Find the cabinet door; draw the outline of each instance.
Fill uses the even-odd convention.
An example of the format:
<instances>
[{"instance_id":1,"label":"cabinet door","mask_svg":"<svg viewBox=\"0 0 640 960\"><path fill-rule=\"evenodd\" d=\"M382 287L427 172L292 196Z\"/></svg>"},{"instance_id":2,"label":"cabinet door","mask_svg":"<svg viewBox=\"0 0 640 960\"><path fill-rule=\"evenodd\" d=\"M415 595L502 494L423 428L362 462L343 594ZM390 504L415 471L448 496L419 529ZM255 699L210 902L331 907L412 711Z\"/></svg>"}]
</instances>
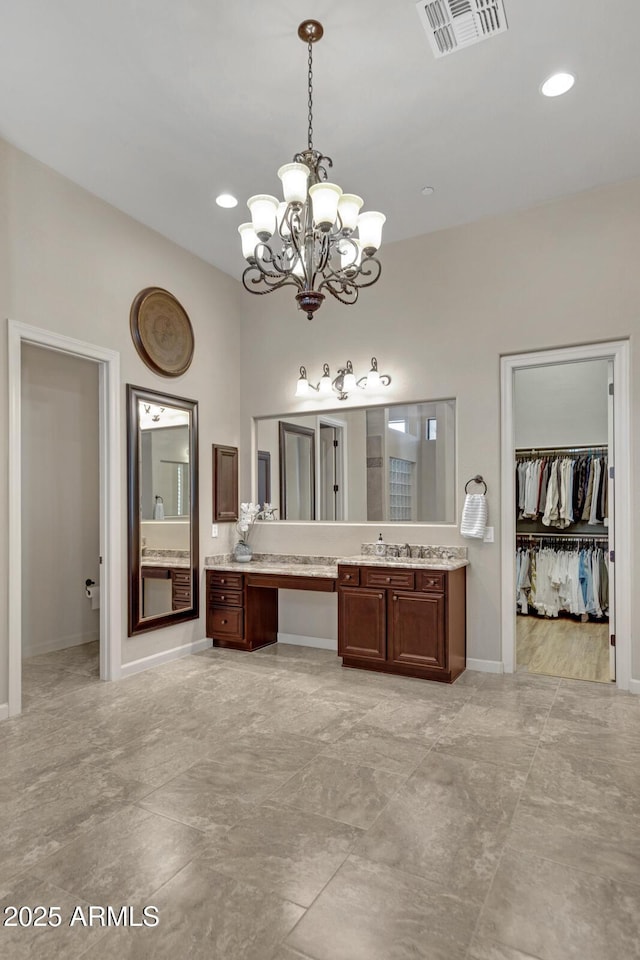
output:
<instances>
[{"instance_id":1,"label":"cabinet door","mask_svg":"<svg viewBox=\"0 0 640 960\"><path fill-rule=\"evenodd\" d=\"M212 448L213 452L213 521L229 521L238 519L238 451L236 447L225 446L214 444Z\"/></svg>"},{"instance_id":2,"label":"cabinet door","mask_svg":"<svg viewBox=\"0 0 640 960\"><path fill-rule=\"evenodd\" d=\"M445 636L445 594L427 596L414 593L403 593L395 591L390 594L390 602L392 606L390 619L389 658L392 663L410 665L447 670Z\"/></svg>"},{"instance_id":3,"label":"cabinet door","mask_svg":"<svg viewBox=\"0 0 640 960\"><path fill-rule=\"evenodd\" d=\"M338 652L340 656L379 661L386 661L386 597L384 591L359 588L339 587Z\"/></svg>"}]
</instances>

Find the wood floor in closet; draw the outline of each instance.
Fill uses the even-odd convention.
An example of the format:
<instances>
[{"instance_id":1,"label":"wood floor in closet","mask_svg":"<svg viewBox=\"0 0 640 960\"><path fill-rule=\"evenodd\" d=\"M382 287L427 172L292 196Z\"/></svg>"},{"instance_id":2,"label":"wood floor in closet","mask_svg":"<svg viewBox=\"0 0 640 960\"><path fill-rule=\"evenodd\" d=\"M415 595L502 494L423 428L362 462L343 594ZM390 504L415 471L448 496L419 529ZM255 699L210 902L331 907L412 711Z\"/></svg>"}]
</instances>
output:
<instances>
[{"instance_id":1,"label":"wood floor in closet","mask_svg":"<svg viewBox=\"0 0 640 960\"><path fill-rule=\"evenodd\" d=\"M564 618L554 619L544 619L534 616L521 616L517 616L517 668L531 673L566 678L609 683L609 623L583 623Z\"/></svg>"}]
</instances>

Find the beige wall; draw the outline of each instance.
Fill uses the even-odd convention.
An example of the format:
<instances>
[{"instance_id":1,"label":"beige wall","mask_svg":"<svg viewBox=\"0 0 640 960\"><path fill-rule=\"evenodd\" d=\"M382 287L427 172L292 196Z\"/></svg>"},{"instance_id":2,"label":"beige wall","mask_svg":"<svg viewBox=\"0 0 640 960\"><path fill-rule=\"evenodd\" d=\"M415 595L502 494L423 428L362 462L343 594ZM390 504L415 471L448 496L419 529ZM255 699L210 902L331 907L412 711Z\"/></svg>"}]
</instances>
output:
<instances>
[{"instance_id":1,"label":"beige wall","mask_svg":"<svg viewBox=\"0 0 640 960\"><path fill-rule=\"evenodd\" d=\"M221 539L211 540L211 442L241 444L242 499L250 499L250 418L313 410L313 405L292 399L299 364L305 363L313 380L325 360L335 369L351 358L358 375L366 371L372 354L393 378L388 402L456 397L458 511L465 480L479 472L488 479L490 522L499 527L499 355L637 335L640 331L640 272L637 268L640 215L640 179L569 198L524 212L384 247L382 280L352 308L328 301L311 323L295 310L292 292L282 290L267 298L250 297L238 283L0 141L0 314L121 352L122 454L124 465L124 383L131 382L200 401L200 557L227 549L234 541L233 525L221 525ZM153 375L138 358L129 335L128 314L133 296L145 285L164 285L182 301L194 325L196 349L192 368L173 381ZM468 584L469 657L499 660L500 546L462 541L455 525L409 526L385 526L385 538L411 542L466 543L471 561ZM374 538L379 525L276 524L262 525L255 538L256 549L329 554L356 553L362 540ZM204 637L204 615L200 620L123 641L123 663ZM330 597L317 597L326 607L282 608L281 630L325 637L333 620ZM7 677L7 539L0 547L0 678ZM632 348L632 436L640 417L637 392L640 358ZM7 461L7 396L0 390L0 450ZM122 587L126 595L125 516L123 511ZM0 367L6 380L6 337L0 337ZM0 499L7 504L7 470L0 471ZM634 637L633 676L640 676L640 651ZM640 484L640 464L633 448L633 475ZM634 599L633 622L639 620L640 600ZM6 700L6 680L1 679L0 703ZM121 493L124 512L126 481L123 469ZM632 518L635 545L640 519ZM126 610L122 610L122 633L126 636Z\"/></svg>"},{"instance_id":2,"label":"beige wall","mask_svg":"<svg viewBox=\"0 0 640 960\"><path fill-rule=\"evenodd\" d=\"M199 401L200 441L200 558L217 550L219 542L211 540L211 442L237 445L239 438L239 283L71 183L0 140L0 315L119 351L121 358L122 492L122 590L126 598L126 568L125 383L129 382ZM174 293L188 311L195 333L195 359L186 374L174 380L156 376L139 359L129 333L129 307L137 291L150 284L165 287ZM126 639L126 609L122 609L123 663L205 637L204 610L200 620ZM0 703L7 700L7 537L0 542ZM7 389L0 390L0 459L7 465ZM7 340L5 328L0 336L0 372L6 386ZM6 468L0 472L0 500L5 506L3 529L8 529Z\"/></svg>"},{"instance_id":3,"label":"beige wall","mask_svg":"<svg viewBox=\"0 0 640 960\"><path fill-rule=\"evenodd\" d=\"M98 365L90 361L26 344L22 353L22 544L23 556L22 649L23 657L99 639L99 612L92 609L84 590L86 578L100 583L99 554L99 532Z\"/></svg>"},{"instance_id":4,"label":"beige wall","mask_svg":"<svg viewBox=\"0 0 640 960\"><path fill-rule=\"evenodd\" d=\"M516 449L538 446L580 446L608 444L608 375L609 361L605 359L574 363L563 363L550 366L519 369L514 373L514 432Z\"/></svg>"},{"instance_id":5,"label":"beige wall","mask_svg":"<svg viewBox=\"0 0 640 960\"><path fill-rule=\"evenodd\" d=\"M350 308L327 301L311 323L296 310L292 292L285 290L261 298L243 295L243 444L248 442L250 417L311 408L292 399L298 367L304 363L312 380L325 360L334 368L351 358L357 374L366 369L372 354L394 379L388 395L391 402L456 397L458 514L465 481L480 472L488 482L490 522L496 527L496 544L467 542L471 564L468 573L468 653L473 659L500 660L500 556L499 552L500 462L499 355L638 335L640 331L640 180L633 180L514 214L385 246L382 251L383 275L377 287L362 292L360 303ZM378 528L273 524L262 535L263 544L273 550L353 554ZM416 542L463 543L455 526L393 527L394 538ZM640 409L636 385L640 380L640 357L632 338L632 437L638 432ZM640 494L640 464L636 447L633 451L634 502ZM633 637L633 676L640 677L640 651ZM638 516L633 516L634 566L638 560ZM633 623L640 619L640 597L633 598ZM248 476L245 468L242 497L248 496ZM305 634L314 635L314 624L310 619Z\"/></svg>"}]
</instances>

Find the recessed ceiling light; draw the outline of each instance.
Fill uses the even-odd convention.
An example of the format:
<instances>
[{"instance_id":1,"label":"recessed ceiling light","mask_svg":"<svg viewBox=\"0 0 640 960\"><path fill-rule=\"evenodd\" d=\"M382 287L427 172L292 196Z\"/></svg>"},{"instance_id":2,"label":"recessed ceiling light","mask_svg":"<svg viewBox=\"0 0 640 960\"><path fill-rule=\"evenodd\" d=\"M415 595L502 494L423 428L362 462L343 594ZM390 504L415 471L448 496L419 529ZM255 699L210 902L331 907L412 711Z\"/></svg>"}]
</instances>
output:
<instances>
[{"instance_id":1,"label":"recessed ceiling light","mask_svg":"<svg viewBox=\"0 0 640 960\"><path fill-rule=\"evenodd\" d=\"M223 193L216 197L216 202L218 206L225 208L233 208L237 206L238 200L232 195L227 193Z\"/></svg>"},{"instance_id":2,"label":"recessed ceiling light","mask_svg":"<svg viewBox=\"0 0 640 960\"><path fill-rule=\"evenodd\" d=\"M424 196L429 196L433 194L434 192L434 187L432 186L428 186L428 185L423 187L421 191Z\"/></svg>"},{"instance_id":3,"label":"recessed ceiling light","mask_svg":"<svg viewBox=\"0 0 640 960\"><path fill-rule=\"evenodd\" d=\"M562 95L570 90L573 86L575 82L575 77L571 73L559 72L548 77L542 84L540 88L541 93L547 97L554 97Z\"/></svg>"}]
</instances>

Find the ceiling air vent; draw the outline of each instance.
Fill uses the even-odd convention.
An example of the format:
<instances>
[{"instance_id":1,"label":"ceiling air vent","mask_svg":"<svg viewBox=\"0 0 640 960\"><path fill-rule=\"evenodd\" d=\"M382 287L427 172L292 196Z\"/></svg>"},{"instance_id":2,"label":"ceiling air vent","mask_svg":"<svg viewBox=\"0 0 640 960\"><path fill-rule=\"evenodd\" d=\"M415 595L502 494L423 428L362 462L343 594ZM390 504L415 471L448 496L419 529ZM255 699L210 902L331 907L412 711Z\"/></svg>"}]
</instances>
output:
<instances>
[{"instance_id":1,"label":"ceiling air vent","mask_svg":"<svg viewBox=\"0 0 640 960\"><path fill-rule=\"evenodd\" d=\"M460 49L484 40L507 29L507 23L502 0L419 0L416 7L434 53L437 58L451 54Z\"/></svg>"}]
</instances>

